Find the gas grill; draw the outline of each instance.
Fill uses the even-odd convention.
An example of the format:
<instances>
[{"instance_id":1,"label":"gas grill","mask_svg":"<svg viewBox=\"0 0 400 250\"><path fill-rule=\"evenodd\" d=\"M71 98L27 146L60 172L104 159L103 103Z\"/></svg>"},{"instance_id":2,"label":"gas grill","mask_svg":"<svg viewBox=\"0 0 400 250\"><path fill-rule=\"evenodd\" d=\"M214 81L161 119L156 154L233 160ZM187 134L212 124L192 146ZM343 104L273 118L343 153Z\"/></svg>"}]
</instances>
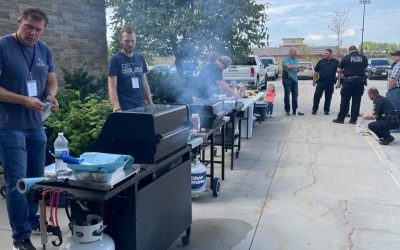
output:
<instances>
[{"instance_id":1,"label":"gas grill","mask_svg":"<svg viewBox=\"0 0 400 250\"><path fill-rule=\"evenodd\" d=\"M167 249L182 233L187 232L182 238L183 245L188 244L191 231L190 227L192 222L191 191L191 160L190 147L186 146L191 126L189 120L189 111L186 105L156 104L121 112L113 113L109 116L96 142L89 147L89 151L133 155L135 164L140 164L140 172L135 175L128 176L109 190L100 189L90 185L75 185L71 182L50 180L35 184L30 191L29 199L38 201L43 190L58 191L69 198L70 221L79 221L88 214L96 214L102 216L107 227L104 232L111 236L115 242L117 249L124 250L147 249Z\"/></svg>"},{"instance_id":2,"label":"gas grill","mask_svg":"<svg viewBox=\"0 0 400 250\"><path fill-rule=\"evenodd\" d=\"M89 147L87 151L94 151L110 153L126 154L134 157L135 163L152 164L158 162L174 152L186 146L188 135L189 137L191 127L189 119L189 111L187 105L161 104L154 104L143 107L121 112L112 113L108 118L96 142Z\"/></svg>"},{"instance_id":3,"label":"gas grill","mask_svg":"<svg viewBox=\"0 0 400 250\"><path fill-rule=\"evenodd\" d=\"M216 100L198 99L192 104L190 104L190 110L192 114L196 114L195 113L199 114L200 118L200 124L201 128L210 129L214 128L222 122L222 119L225 113L224 110L224 102L220 100Z\"/></svg>"}]
</instances>

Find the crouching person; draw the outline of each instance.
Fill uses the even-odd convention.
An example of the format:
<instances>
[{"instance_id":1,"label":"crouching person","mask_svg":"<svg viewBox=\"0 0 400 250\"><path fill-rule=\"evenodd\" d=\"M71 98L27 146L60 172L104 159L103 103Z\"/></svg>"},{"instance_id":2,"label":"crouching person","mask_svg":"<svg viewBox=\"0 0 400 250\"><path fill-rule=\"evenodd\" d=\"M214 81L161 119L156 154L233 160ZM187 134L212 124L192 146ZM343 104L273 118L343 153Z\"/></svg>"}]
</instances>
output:
<instances>
[{"instance_id":1,"label":"crouching person","mask_svg":"<svg viewBox=\"0 0 400 250\"><path fill-rule=\"evenodd\" d=\"M382 145L387 145L391 143L395 138L391 136L389 130L394 129L399 127L398 117L393 106L389 100L385 97L379 95L379 91L375 88L371 87L368 91L368 96L373 102L373 111L372 115L363 114L362 118L366 120L376 120L376 121L369 123L368 127L371 131L375 133L379 139L379 143Z\"/></svg>"}]
</instances>

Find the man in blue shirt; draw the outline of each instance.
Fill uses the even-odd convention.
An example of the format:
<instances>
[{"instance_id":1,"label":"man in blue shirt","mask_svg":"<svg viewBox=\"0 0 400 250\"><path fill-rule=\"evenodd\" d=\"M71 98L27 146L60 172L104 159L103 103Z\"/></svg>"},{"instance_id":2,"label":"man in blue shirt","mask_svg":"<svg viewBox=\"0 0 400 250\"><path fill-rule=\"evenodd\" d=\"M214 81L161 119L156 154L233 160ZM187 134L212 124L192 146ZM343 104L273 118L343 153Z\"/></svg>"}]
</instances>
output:
<instances>
[{"instance_id":1,"label":"man in blue shirt","mask_svg":"<svg viewBox=\"0 0 400 250\"><path fill-rule=\"evenodd\" d=\"M6 188L6 201L9 220L12 229L13 249L35 249L30 240L31 230L39 227L39 219L37 215L38 205L28 202L25 195L19 193L16 188L17 181L22 178L44 176L46 138L43 127L41 113L44 109L44 102L52 103L52 111L58 109L58 103L55 97L57 90L57 84L51 52L47 45L39 39L43 34L48 21L46 14L39 9L30 8L23 11L22 15L18 20L18 29L16 33L0 37L0 157L3 163Z\"/></svg>"},{"instance_id":2,"label":"man in blue shirt","mask_svg":"<svg viewBox=\"0 0 400 250\"><path fill-rule=\"evenodd\" d=\"M297 50L294 48L290 48L289 55L284 58L282 64L283 71L282 74L282 78L284 89L284 106L286 113L286 115L290 116L290 93L292 96L292 109L293 115L296 115L297 110L298 106L298 83L297 74L298 70L304 69L299 65L296 58L297 54ZM298 115L304 115L304 114L298 111Z\"/></svg>"},{"instance_id":3,"label":"man in blue shirt","mask_svg":"<svg viewBox=\"0 0 400 250\"><path fill-rule=\"evenodd\" d=\"M399 127L398 117L397 116L394 108L390 101L386 97L380 96L378 90L375 88L370 88L368 91L368 97L372 100L374 105L373 108L373 113L370 115L365 114L361 117L365 120L376 120L368 124L368 128L375 133L378 138L381 145L387 145L391 143L395 138L390 135L390 129L394 129Z\"/></svg>"},{"instance_id":4,"label":"man in blue shirt","mask_svg":"<svg viewBox=\"0 0 400 250\"><path fill-rule=\"evenodd\" d=\"M239 95L235 94L234 90L229 87L224 81L222 76L222 72L232 64L231 58L227 56L222 56L212 62L208 62L201 70L198 76L196 83L194 97L202 99L209 99L214 98L215 95L221 94L225 94L239 98Z\"/></svg>"},{"instance_id":5,"label":"man in blue shirt","mask_svg":"<svg viewBox=\"0 0 400 250\"><path fill-rule=\"evenodd\" d=\"M122 50L114 54L109 61L108 78L108 85L110 100L111 100L114 112L118 112L122 110L127 110L139 107L143 107L145 103L152 104L152 99L146 75L147 71L147 66L143 56L138 53L133 53L136 45L136 36L131 28L123 28L120 32L120 43L122 47Z\"/></svg>"},{"instance_id":6,"label":"man in blue shirt","mask_svg":"<svg viewBox=\"0 0 400 250\"><path fill-rule=\"evenodd\" d=\"M315 71L313 77L313 86L316 86L316 90L315 90L313 102L312 113L314 115L316 114L318 109L319 103L323 93L325 94L324 111L325 115L329 115L331 101L334 90L334 86L336 81L336 73L339 62L338 60L332 57L332 49L326 49L323 53L323 59L319 60L315 68Z\"/></svg>"}]
</instances>

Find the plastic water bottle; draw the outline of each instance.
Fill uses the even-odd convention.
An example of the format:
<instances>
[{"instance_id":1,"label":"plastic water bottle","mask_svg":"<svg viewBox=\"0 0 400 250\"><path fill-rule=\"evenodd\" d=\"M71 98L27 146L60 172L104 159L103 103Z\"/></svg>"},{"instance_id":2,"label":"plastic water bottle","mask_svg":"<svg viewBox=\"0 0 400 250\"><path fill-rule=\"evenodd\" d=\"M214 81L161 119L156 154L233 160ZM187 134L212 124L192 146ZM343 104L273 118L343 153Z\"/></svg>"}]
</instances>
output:
<instances>
[{"instance_id":1,"label":"plastic water bottle","mask_svg":"<svg viewBox=\"0 0 400 250\"><path fill-rule=\"evenodd\" d=\"M68 171L66 163L63 162L63 156L68 155L69 155L68 142L63 133L61 132L62 133L58 133L58 137L56 139L54 143L55 159L55 172L58 179L63 179L68 177L70 171Z\"/></svg>"}]
</instances>

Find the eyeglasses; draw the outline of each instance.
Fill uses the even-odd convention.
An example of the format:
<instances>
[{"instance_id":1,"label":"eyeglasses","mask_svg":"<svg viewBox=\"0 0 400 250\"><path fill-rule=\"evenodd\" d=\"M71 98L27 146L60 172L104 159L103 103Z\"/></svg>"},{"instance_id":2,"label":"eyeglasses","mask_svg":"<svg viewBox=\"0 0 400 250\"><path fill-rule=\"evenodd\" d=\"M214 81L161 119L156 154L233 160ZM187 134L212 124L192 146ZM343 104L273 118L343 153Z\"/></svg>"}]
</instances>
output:
<instances>
[{"instance_id":1,"label":"eyeglasses","mask_svg":"<svg viewBox=\"0 0 400 250\"><path fill-rule=\"evenodd\" d=\"M225 69L229 68L228 67L223 60L219 60L219 62L223 64Z\"/></svg>"}]
</instances>

